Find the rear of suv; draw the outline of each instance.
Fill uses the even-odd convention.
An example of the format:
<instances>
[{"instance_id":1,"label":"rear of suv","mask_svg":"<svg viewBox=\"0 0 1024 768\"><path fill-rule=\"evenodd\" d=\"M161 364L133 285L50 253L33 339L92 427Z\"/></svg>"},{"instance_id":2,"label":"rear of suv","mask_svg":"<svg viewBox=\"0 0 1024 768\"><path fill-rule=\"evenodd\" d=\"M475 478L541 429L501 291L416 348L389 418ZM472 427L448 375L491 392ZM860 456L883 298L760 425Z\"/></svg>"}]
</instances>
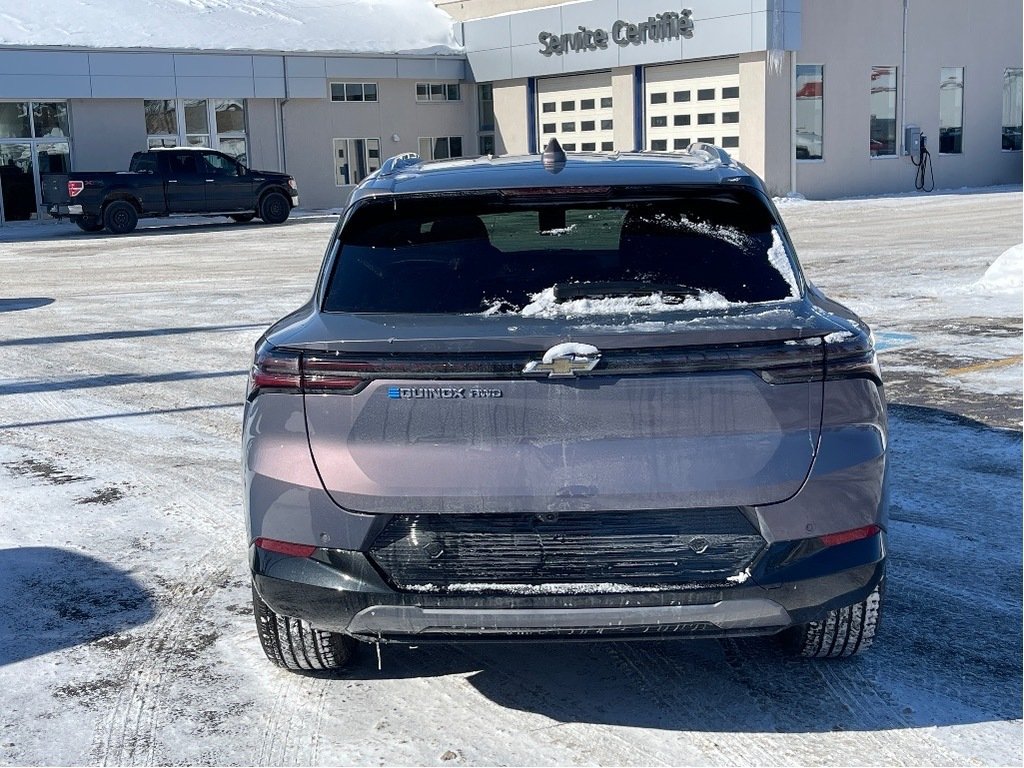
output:
<instances>
[{"instance_id":1,"label":"rear of suv","mask_svg":"<svg viewBox=\"0 0 1024 768\"><path fill-rule=\"evenodd\" d=\"M543 155L422 163L413 156L394 158L358 188L334 231L311 301L270 328L257 344L244 416L243 456L254 610L262 646L272 661L291 670L332 669L347 665L358 643L523 639L773 635L804 657L844 657L868 648L877 630L884 587L886 504L886 412L872 338L864 322L805 281L788 235L760 180L718 148L703 144L671 156L629 154L565 156L554 142Z\"/></svg>"}]
</instances>

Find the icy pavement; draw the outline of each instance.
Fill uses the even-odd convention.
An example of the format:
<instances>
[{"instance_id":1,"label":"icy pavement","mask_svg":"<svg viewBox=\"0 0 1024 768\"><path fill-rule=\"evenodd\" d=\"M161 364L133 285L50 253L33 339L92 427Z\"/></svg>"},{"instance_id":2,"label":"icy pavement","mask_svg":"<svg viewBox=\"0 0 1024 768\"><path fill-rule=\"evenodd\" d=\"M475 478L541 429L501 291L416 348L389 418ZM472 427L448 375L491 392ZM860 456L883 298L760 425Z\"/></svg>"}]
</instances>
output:
<instances>
[{"instance_id":1,"label":"icy pavement","mask_svg":"<svg viewBox=\"0 0 1024 768\"><path fill-rule=\"evenodd\" d=\"M1021 296L968 291L1021 235L1021 193L1003 192L786 205L783 211L810 277L860 311L876 330L890 383L893 489L889 598L879 640L868 655L845 663L805 663L784 659L765 641L385 647L380 672L372 652L340 680L295 676L271 667L260 651L250 612L238 458L240 407L252 344L268 322L302 302L311 287L332 222L314 218L276 227L215 224L147 230L122 238L79 235L0 241L0 754L0 764L208 764L241 765L419 764L818 765L1017 765L1021 764L1021 447L1020 422Z\"/></svg>"}]
</instances>

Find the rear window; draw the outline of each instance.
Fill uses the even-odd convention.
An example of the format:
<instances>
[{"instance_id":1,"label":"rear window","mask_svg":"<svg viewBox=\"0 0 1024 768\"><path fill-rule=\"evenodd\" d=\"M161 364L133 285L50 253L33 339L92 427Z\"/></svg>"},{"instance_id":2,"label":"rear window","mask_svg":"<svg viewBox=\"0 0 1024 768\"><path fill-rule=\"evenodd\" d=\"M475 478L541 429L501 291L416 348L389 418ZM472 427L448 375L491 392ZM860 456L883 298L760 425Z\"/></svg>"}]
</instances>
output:
<instances>
[{"instance_id":1,"label":"rear window","mask_svg":"<svg viewBox=\"0 0 1024 768\"><path fill-rule=\"evenodd\" d=\"M530 316L649 312L722 307L733 304L786 300L799 294L790 262L770 210L750 194L740 193L653 199L616 199L605 190L607 199L559 202L511 197L410 198L369 202L356 211L343 229L324 304L325 312L515 314Z\"/></svg>"}]
</instances>

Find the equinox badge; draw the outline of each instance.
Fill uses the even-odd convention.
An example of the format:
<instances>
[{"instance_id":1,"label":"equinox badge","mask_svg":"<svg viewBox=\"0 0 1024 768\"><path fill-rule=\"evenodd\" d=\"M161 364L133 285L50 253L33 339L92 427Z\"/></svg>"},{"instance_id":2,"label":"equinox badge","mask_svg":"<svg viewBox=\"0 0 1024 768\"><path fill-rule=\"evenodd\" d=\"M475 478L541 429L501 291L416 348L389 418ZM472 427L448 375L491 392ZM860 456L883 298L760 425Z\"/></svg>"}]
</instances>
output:
<instances>
[{"instance_id":1,"label":"equinox badge","mask_svg":"<svg viewBox=\"0 0 1024 768\"><path fill-rule=\"evenodd\" d=\"M596 367L601 357L600 351L592 345L569 342L556 345L545 352L541 361L530 361L523 369L522 374L527 375L546 375L553 378L558 377L574 377L580 374L588 373Z\"/></svg>"}]
</instances>

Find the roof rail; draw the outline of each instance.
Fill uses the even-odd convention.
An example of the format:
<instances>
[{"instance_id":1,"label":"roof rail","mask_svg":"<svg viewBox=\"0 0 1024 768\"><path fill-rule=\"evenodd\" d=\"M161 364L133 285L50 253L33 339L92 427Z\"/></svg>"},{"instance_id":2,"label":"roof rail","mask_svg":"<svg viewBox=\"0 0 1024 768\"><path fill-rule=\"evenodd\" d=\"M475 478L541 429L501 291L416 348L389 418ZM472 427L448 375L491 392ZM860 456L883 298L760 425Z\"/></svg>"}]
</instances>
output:
<instances>
[{"instance_id":1,"label":"roof rail","mask_svg":"<svg viewBox=\"0 0 1024 768\"><path fill-rule=\"evenodd\" d=\"M699 153L705 155L709 162L717 162L723 165L732 165L733 161L730 155L722 148L710 143L704 142L693 142L687 147L687 152L692 155Z\"/></svg>"},{"instance_id":2,"label":"roof rail","mask_svg":"<svg viewBox=\"0 0 1024 768\"><path fill-rule=\"evenodd\" d=\"M390 157L384 161L377 173L380 176L388 176L399 172L403 169L419 162L420 158L418 154L413 152L409 152Z\"/></svg>"}]
</instances>

